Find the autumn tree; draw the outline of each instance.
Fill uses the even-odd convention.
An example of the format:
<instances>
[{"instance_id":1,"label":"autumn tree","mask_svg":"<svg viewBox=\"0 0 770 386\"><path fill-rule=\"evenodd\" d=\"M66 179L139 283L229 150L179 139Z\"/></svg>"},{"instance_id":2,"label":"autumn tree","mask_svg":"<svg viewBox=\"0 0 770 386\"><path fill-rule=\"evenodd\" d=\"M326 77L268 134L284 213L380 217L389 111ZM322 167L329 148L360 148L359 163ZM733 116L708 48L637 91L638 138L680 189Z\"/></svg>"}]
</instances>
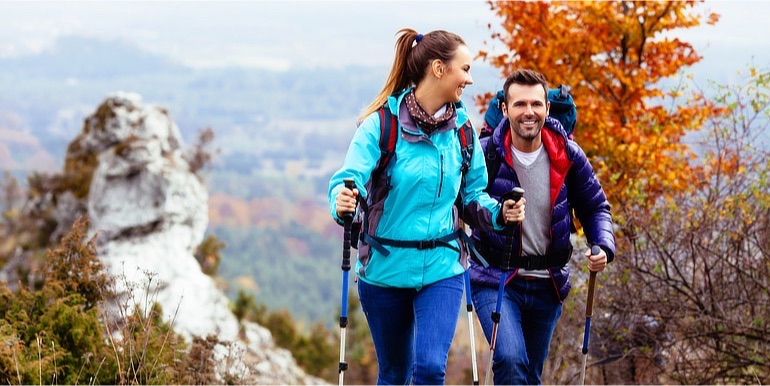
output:
<instances>
[{"instance_id":1,"label":"autumn tree","mask_svg":"<svg viewBox=\"0 0 770 386\"><path fill-rule=\"evenodd\" d=\"M746 84L720 85L713 101L726 108L726 115L708 122L709 129L700 146L702 157L697 161L703 166L699 175L694 176L690 189L637 211L638 215L629 217L628 232L634 235L632 247L619 262L619 274L610 276L607 290L615 295L606 304L611 317L602 341L606 357L623 358L623 368L635 367L639 383L727 384L767 384L770 379L770 319L770 156L770 142L766 139L770 125L770 72L751 69ZM618 379L608 379L609 383L619 383Z\"/></svg>"},{"instance_id":2,"label":"autumn tree","mask_svg":"<svg viewBox=\"0 0 770 386\"><path fill-rule=\"evenodd\" d=\"M710 25L718 20L717 14L701 15L694 12L695 1L636 2L626 1L601 2L587 1L552 2L489 2L491 8L502 20L501 31L490 25L492 40L503 43L502 49L480 51L480 57L500 69L503 76L518 68L531 68L544 74L552 85L566 84L571 86L578 106L578 121L575 138L588 153L617 214L637 202L682 190L689 182L692 167L687 161L693 154L682 141L685 134L699 129L710 114L710 103L698 97L683 103L677 99L683 97L678 90L667 90L659 83L701 59L690 44L667 36L669 31L699 26L704 19ZM485 107L494 90L476 99L479 106ZM666 104L677 101L676 109L668 109Z\"/></svg>"}]
</instances>

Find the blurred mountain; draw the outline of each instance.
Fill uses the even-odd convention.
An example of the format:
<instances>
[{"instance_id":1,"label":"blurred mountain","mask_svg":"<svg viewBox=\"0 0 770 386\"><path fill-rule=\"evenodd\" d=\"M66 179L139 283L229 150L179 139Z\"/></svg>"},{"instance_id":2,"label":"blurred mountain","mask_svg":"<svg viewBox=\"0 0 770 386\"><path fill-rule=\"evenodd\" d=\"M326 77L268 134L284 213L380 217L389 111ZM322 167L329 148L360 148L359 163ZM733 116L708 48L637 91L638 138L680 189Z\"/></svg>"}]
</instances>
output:
<instances>
[{"instance_id":1,"label":"blurred mountain","mask_svg":"<svg viewBox=\"0 0 770 386\"><path fill-rule=\"evenodd\" d=\"M188 68L164 56L143 51L127 41L121 40L113 40L109 41L79 36L66 36L58 39L51 49L44 51L37 55L0 60L0 71L28 79L33 78L78 78L100 79L125 76L156 75L165 75L189 72Z\"/></svg>"},{"instance_id":2,"label":"blurred mountain","mask_svg":"<svg viewBox=\"0 0 770 386\"><path fill-rule=\"evenodd\" d=\"M198 70L185 67L159 55L145 52L124 41L110 41L81 37L61 38L52 48L35 55L11 59L0 59L0 128L31 135L53 159L63 159L65 144L79 132L90 109L110 93L117 91L135 92L173 112L184 138L193 138L198 129L214 127L223 146L223 155L250 151L261 142L259 133L276 130L276 120L299 122L293 125L312 129L312 123L344 116L348 118L347 127L354 128L354 116L375 91L384 74L364 68L332 69L298 69L282 72L237 68ZM3 161L0 167L13 168L21 164L18 152L0 151L14 159L14 163ZM8 136L0 135L0 143L5 143Z\"/></svg>"}]
</instances>

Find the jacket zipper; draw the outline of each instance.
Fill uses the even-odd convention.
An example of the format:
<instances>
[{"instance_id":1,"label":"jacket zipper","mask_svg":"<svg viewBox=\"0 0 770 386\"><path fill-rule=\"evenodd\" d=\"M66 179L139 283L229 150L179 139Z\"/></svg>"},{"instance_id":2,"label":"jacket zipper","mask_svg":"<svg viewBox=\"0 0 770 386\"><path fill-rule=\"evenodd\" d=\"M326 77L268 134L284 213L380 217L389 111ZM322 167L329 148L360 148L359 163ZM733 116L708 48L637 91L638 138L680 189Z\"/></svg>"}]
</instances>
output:
<instances>
[{"instance_id":1,"label":"jacket zipper","mask_svg":"<svg viewBox=\"0 0 770 386\"><path fill-rule=\"evenodd\" d=\"M443 187L444 171L444 158L442 153L440 156L440 177L438 195L439 199L441 196L441 192Z\"/></svg>"}]
</instances>

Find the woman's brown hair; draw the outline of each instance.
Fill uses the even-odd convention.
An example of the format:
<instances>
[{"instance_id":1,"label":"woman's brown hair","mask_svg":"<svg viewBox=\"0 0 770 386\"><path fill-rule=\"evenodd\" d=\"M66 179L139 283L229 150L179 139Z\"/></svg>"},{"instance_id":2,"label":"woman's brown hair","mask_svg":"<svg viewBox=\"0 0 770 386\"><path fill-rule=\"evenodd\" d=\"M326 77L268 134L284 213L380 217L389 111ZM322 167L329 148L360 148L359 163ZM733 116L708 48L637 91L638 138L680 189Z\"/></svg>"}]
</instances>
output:
<instances>
[{"instance_id":1,"label":"woman's brown hair","mask_svg":"<svg viewBox=\"0 0 770 386\"><path fill-rule=\"evenodd\" d=\"M459 35L442 30L431 31L423 36L411 28L402 28L397 33L398 38L395 47L396 54L390 72L383 88L374 99L364 110L359 122L380 108L391 94L405 89L420 82L426 74L426 69L435 58L447 63L453 58L459 46L466 45L464 41Z\"/></svg>"}]
</instances>

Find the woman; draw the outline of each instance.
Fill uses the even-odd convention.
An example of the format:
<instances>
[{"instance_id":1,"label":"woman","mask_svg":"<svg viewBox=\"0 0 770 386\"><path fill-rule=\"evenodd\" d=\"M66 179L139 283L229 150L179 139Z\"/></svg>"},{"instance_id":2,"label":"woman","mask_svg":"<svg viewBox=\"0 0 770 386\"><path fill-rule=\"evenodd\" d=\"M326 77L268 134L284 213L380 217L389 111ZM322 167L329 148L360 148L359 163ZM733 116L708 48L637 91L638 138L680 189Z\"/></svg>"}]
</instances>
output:
<instances>
[{"instance_id":1,"label":"woman","mask_svg":"<svg viewBox=\"0 0 770 386\"><path fill-rule=\"evenodd\" d=\"M365 111L349 147L342 167L331 177L329 191L330 210L333 218L340 223L343 214L355 212L359 193L368 207L356 267L359 296L373 338L379 366L378 384L443 384L448 353L454 333L463 291L463 273L467 266L455 202L459 195L466 214L463 220L489 231L502 229L501 221L518 219L520 215L509 200L502 211L499 203L483 192L487 182L485 163L476 135L472 135L473 151L468 170L463 173L459 129L470 120L460 97L466 86L472 84L470 51L462 38L455 34L439 30L422 35L406 27L398 32L395 58L385 86ZM381 173L376 173L380 159L381 118L377 111L386 107L397 123L395 153ZM356 189L344 188L343 179L355 180Z\"/></svg>"}]
</instances>

